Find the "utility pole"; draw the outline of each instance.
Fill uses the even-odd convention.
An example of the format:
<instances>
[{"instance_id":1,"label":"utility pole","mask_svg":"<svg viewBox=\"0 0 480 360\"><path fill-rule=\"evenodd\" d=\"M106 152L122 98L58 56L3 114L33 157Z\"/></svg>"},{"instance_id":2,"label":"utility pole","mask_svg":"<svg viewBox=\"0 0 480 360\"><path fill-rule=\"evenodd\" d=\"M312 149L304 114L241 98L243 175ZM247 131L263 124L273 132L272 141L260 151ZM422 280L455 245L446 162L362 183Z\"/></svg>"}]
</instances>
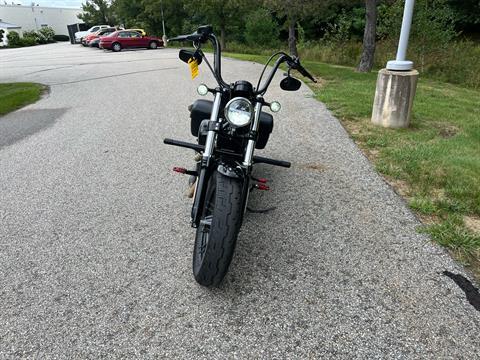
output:
<instances>
[{"instance_id":1,"label":"utility pole","mask_svg":"<svg viewBox=\"0 0 480 360\"><path fill-rule=\"evenodd\" d=\"M413 68L413 62L406 59L408 44L413 16L414 6L415 0L405 0L404 11L398 47L397 51L396 60L388 61L386 68L379 71L371 120L373 124L385 127L396 128L404 128L409 127L419 72Z\"/></svg>"},{"instance_id":2,"label":"utility pole","mask_svg":"<svg viewBox=\"0 0 480 360\"><path fill-rule=\"evenodd\" d=\"M162 23L163 33L162 38L163 42L163 46L166 47L167 45L167 38L165 30L164 12L163 11L163 0L160 1L161 9Z\"/></svg>"},{"instance_id":3,"label":"utility pole","mask_svg":"<svg viewBox=\"0 0 480 360\"><path fill-rule=\"evenodd\" d=\"M406 56L413 17L414 6L415 0L406 0L405 2L403 18L400 35L396 58L396 60L388 61L386 69L390 70L407 71L413 69L413 61L406 60Z\"/></svg>"}]
</instances>

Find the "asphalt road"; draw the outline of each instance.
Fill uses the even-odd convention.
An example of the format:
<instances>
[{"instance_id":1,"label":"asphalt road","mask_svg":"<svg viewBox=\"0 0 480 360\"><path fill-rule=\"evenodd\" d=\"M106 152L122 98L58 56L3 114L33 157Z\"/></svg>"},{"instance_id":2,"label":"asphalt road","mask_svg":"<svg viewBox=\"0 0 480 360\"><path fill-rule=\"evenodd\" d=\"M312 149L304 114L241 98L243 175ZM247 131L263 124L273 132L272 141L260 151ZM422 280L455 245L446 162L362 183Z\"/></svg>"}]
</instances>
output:
<instances>
[{"instance_id":1,"label":"asphalt road","mask_svg":"<svg viewBox=\"0 0 480 360\"><path fill-rule=\"evenodd\" d=\"M298 93L283 93L275 82L266 98L283 103L268 147L261 154L293 162L291 170L258 165L257 175L270 178L273 191L253 194L252 208L277 207L269 214L247 214L230 271L221 289L206 289L196 284L191 274L193 232L189 225L190 201L183 196L187 179L171 171L172 166L189 166L192 162L192 152L162 144L163 137L191 140L187 107L195 98L198 83L214 84L203 65L200 78L191 81L187 66L179 61L174 49L128 51L113 53L64 44L0 51L0 81L33 81L50 85L52 91L39 102L0 119L0 358L69 358L271 358L480 358L480 314L468 301L464 291L441 272L468 275L443 250L415 230L419 223L403 202L377 174L340 125L304 85ZM262 67L252 63L224 60L225 79L256 78Z\"/></svg>"}]
</instances>

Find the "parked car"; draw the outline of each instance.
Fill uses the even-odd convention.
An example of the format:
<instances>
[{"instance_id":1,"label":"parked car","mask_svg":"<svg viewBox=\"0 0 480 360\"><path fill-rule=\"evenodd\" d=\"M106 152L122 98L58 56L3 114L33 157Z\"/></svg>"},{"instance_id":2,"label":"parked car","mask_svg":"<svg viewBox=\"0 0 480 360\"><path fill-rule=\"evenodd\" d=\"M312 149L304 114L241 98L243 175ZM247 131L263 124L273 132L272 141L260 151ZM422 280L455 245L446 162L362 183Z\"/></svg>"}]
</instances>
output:
<instances>
[{"instance_id":1,"label":"parked car","mask_svg":"<svg viewBox=\"0 0 480 360\"><path fill-rule=\"evenodd\" d=\"M135 31L122 30L100 38L100 48L111 50L117 52L127 48L146 48L155 49L159 47L164 45L162 40L158 37L146 36L142 36L139 32Z\"/></svg>"},{"instance_id":2,"label":"parked car","mask_svg":"<svg viewBox=\"0 0 480 360\"><path fill-rule=\"evenodd\" d=\"M128 29L124 29L127 31L134 31L139 32L142 36L146 36L147 34L144 29L135 29L132 28Z\"/></svg>"},{"instance_id":3,"label":"parked car","mask_svg":"<svg viewBox=\"0 0 480 360\"><path fill-rule=\"evenodd\" d=\"M90 44L92 40L99 38L101 36L106 36L120 29L118 29L114 27L112 27L108 28L102 29L94 33L84 36L81 41L83 46L91 46ZM98 41L97 43L97 48L98 46Z\"/></svg>"},{"instance_id":4,"label":"parked car","mask_svg":"<svg viewBox=\"0 0 480 360\"><path fill-rule=\"evenodd\" d=\"M100 30L100 29L112 27L108 25L96 25L85 31L80 31L75 33L75 42L80 44L83 37L92 33L94 33Z\"/></svg>"},{"instance_id":5,"label":"parked car","mask_svg":"<svg viewBox=\"0 0 480 360\"><path fill-rule=\"evenodd\" d=\"M89 42L89 47L92 47L99 48L100 38L101 37L98 37L94 39Z\"/></svg>"}]
</instances>

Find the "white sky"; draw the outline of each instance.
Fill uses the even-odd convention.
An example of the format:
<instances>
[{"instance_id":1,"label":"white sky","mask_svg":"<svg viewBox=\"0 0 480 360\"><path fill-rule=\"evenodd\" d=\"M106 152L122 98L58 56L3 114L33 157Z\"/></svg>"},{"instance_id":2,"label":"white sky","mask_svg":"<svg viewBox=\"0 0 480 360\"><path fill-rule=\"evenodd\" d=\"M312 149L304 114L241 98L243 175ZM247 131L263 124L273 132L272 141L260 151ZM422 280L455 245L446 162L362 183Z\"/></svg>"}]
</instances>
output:
<instances>
[{"instance_id":1,"label":"white sky","mask_svg":"<svg viewBox=\"0 0 480 360\"><path fill-rule=\"evenodd\" d=\"M2 1L6 1L9 5L13 2L17 4L21 3L24 5L29 5L33 2L34 2L40 6L63 7L71 7L80 8L82 2L85 2L85 0L31 0L0 0L1 5L5 2Z\"/></svg>"}]
</instances>

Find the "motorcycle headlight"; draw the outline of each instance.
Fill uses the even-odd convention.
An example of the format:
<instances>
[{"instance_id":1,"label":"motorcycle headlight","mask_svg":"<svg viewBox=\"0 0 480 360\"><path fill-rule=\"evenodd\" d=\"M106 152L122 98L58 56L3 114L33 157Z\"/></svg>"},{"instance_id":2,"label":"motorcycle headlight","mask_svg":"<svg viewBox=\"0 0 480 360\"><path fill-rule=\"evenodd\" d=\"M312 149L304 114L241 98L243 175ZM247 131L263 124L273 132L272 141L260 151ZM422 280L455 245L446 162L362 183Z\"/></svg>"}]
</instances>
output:
<instances>
[{"instance_id":1,"label":"motorcycle headlight","mask_svg":"<svg viewBox=\"0 0 480 360\"><path fill-rule=\"evenodd\" d=\"M238 97L229 101L225 107L224 113L226 119L232 126L237 127L242 127L250 124L253 114L253 107L251 103L247 98Z\"/></svg>"}]
</instances>

